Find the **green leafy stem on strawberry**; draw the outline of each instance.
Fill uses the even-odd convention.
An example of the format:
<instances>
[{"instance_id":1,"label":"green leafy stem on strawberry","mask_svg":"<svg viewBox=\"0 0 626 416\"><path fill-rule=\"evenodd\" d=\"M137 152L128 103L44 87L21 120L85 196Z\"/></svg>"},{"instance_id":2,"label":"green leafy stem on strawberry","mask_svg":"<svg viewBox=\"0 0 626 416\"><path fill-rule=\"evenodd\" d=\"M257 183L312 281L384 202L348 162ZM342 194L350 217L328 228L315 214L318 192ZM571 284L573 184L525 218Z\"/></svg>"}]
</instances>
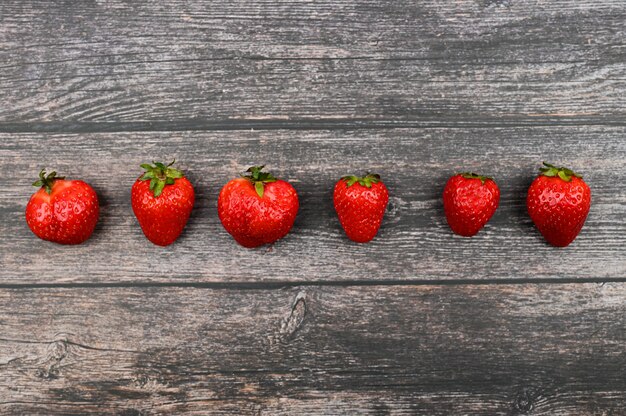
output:
<instances>
[{"instance_id":1,"label":"green leafy stem on strawberry","mask_svg":"<svg viewBox=\"0 0 626 416\"><path fill-rule=\"evenodd\" d=\"M146 171L141 177L140 180L145 181L150 180L150 190L152 190L155 198L160 196L166 185L171 185L175 183L175 179L183 178L184 176L183 172L177 169L170 167L175 163L175 159L167 165L160 162L153 162L153 165L147 164L143 164L139 165Z\"/></svg>"},{"instance_id":2,"label":"green leafy stem on strawberry","mask_svg":"<svg viewBox=\"0 0 626 416\"><path fill-rule=\"evenodd\" d=\"M540 168L541 175L549 177L557 177L569 183L572 179L572 177L576 177L582 180L582 175L577 174L570 169L565 167L557 167L544 161L543 164L545 167Z\"/></svg>"},{"instance_id":3,"label":"green leafy stem on strawberry","mask_svg":"<svg viewBox=\"0 0 626 416\"><path fill-rule=\"evenodd\" d=\"M478 179L482 181L480 182L484 185L486 180L493 180L493 177L478 174L471 172L465 172L457 174L460 175L464 178L469 179Z\"/></svg>"},{"instance_id":4,"label":"green leafy stem on strawberry","mask_svg":"<svg viewBox=\"0 0 626 416\"><path fill-rule=\"evenodd\" d=\"M38 187L44 187L46 193L50 195L52 191L52 186L55 180L61 180L66 178L64 177L56 177L57 173L55 170L46 176L45 169L42 169L39 174L39 179L32 184L33 186Z\"/></svg>"},{"instance_id":5,"label":"green leafy stem on strawberry","mask_svg":"<svg viewBox=\"0 0 626 416\"><path fill-rule=\"evenodd\" d=\"M250 181L254 185L256 192L261 199L264 194L264 187L266 183L276 182L277 178L270 173L261 171L266 166L263 165L259 166L255 166L251 167L245 172L240 176Z\"/></svg>"},{"instance_id":6,"label":"green leafy stem on strawberry","mask_svg":"<svg viewBox=\"0 0 626 416\"><path fill-rule=\"evenodd\" d=\"M359 177L354 175L350 175L342 177L342 180L346 181L346 186L349 187L357 183L370 189L372 185L380 182L380 175L376 174L368 173L364 177Z\"/></svg>"}]
</instances>

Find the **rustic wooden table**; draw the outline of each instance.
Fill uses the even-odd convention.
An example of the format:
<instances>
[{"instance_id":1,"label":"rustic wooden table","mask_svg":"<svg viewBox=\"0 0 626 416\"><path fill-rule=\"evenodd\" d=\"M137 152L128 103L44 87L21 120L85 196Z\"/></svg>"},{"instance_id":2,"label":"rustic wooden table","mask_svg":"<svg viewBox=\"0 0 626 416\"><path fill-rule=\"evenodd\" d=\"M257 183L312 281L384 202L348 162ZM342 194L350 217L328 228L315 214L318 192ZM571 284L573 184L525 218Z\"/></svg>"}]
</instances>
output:
<instances>
[{"instance_id":1,"label":"rustic wooden table","mask_svg":"<svg viewBox=\"0 0 626 416\"><path fill-rule=\"evenodd\" d=\"M626 187L626 4L623 0L564 1L462 0L452 2L375 0L259 1L63 1L3 0L0 4L0 264L0 412L7 415L28 414L424 414L626 415ZM293 183L300 194L301 210L290 235L272 246L250 251L236 245L221 227L215 210L221 185L250 165L261 163ZM99 194L103 212L95 234L85 245L67 248L38 240L29 231L22 214L41 166L90 182ZM175 157L196 186L197 204L185 233L175 245L162 249L145 240L130 209L129 194L141 162ZM594 193L591 212L582 234L569 249L546 246L525 212L525 193L542 160L566 164L584 173ZM332 185L339 176L368 169L381 173L391 192L390 206L378 238L368 246L350 243L342 233L332 207ZM448 176L461 168L493 174L502 188L501 207L485 230L471 240L451 235L442 213L441 191Z\"/></svg>"}]
</instances>

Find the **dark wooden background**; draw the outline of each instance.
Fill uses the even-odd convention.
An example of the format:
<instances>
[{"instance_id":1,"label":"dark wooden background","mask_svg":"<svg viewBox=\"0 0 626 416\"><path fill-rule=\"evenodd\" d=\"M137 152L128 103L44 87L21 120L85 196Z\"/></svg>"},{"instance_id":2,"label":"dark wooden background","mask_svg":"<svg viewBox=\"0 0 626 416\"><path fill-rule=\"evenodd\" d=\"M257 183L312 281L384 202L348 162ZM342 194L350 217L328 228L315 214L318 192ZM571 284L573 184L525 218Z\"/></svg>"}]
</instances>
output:
<instances>
[{"instance_id":1,"label":"dark wooden background","mask_svg":"<svg viewBox=\"0 0 626 416\"><path fill-rule=\"evenodd\" d=\"M239 415L338 414L626 415L626 127L626 3L621 0L518 1L510 0L408 1L48 1L2 0L0 8L0 414L235 414ZM292 182L300 195L301 209L291 234L273 246L250 250L237 246L221 227L215 210L219 187L248 166L264 162L277 175ZM22 217L37 173L43 166L93 184L102 204L101 220L92 239L79 247L62 247L35 239ZM177 159L197 188L197 206L180 241L165 249L152 245L143 236L130 209L129 191L143 161ZM534 229L525 211L525 193L542 159L568 165L584 174L593 191L592 211L580 236L567 250L548 247ZM352 244L343 236L332 207L332 185L340 175L368 170L382 174L391 192L389 209L378 237L369 245ZM447 177L462 168L494 175L502 190L501 206L489 225L472 240L452 235L444 221L440 196Z\"/></svg>"}]
</instances>

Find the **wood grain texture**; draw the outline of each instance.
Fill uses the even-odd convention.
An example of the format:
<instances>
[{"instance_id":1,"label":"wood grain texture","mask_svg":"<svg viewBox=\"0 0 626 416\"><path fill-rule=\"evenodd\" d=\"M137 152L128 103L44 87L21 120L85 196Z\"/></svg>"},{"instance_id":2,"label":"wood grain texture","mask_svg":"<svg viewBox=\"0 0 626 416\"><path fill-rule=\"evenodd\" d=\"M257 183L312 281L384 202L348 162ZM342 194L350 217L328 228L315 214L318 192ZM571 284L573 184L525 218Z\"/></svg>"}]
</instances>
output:
<instances>
[{"instance_id":1,"label":"wood grain texture","mask_svg":"<svg viewBox=\"0 0 626 416\"><path fill-rule=\"evenodd\" d=\"M626 156L626 2L619 0L480 0L396 2L391 0L241 1L68 1L6 0L0 1L0 308L0 414L114 414L132 416L169 414L280 415L303 414L439 415L460 414L567 416L626 415L626 192L622 187ZM300 195L301 209L291 234L273 246L255 250L241 248L223 231L216 214L216 196L224 183L250 165L265 163L279 176L292 182ZM93 184L102 204L101 220L92 239L78 247L60 247L32 236L22 215L36 174L44 166ZM177 158L196 187L198 203L179 242L165 249L151 245L143 236L129 207L130 188L143 161ZM590 216L580 237L566 250L546 246L525 211L525 193L542 159L565 164L583 173L594 193ZM341 175L370 169L381 173L392 195L379 237L366 246L350 243L343 235L330 202L333 184ZM474 239L452 236L442 215L441 191L448 176L461 169L493 174L502 189L501 207L487 227Z\"/></svg>"},{"instance_id":2,"label":"wood grain texture","mask_svg":"<svg viewBox=\"0 0 626 416\"><path fill-rule=\"evenodd\" d=\"M339 414L360 412L365 414L616 415L626 412L625 356L626 340L626 283L604 284L453 286L296 287L284 290L216 290L185 288L133 288L0 290L2 333L0 341L0 413L5 414L37 413L150 415L155 414Z\"/></svg>"},{"instance_id":3,"label":"wood grain texture","mask_svg":"<svg viewBox=\"0 0 626 416\"><path fill-rule=\"evenodd\" d=\"M226 132L63 134L42 136L34 134L0 135L0 153L3 170L12 174L5 177L0 202L4 238L0 243L0 278L3 284L43 283L238 282L431 280L454 279L549 279L624 278L626 271L626 223L626 193L615 179L625 174L626 144L623 127L558 127L554 128L447 129L355 131L246 131ZM249 166L264 163L279 176L292 182L300 196L301 208L292 232L274 245L252 250L239 247L221 227L216 211L217 196L222 185ZM43 166L94 185L102 202L101 220L92 239L80 246L64 247L38 240L28 229L22 214L33 188L30 183ZM140 163L154 159L178 159L197 190L196 208L183 236L169 248L156 247L145 239L133 215L129 200L131 184L141 174ZM583 173L592 189L592 210L580 237L567 249L548 247L531 223L525 208L526 191L543 159L567 165ZM369 169L380 173L390 189L390 205L378 237L370 244L358 245L345 239L332 205L332 185L343 175ZM467 170L494 175L502 190L501 207L486 228L474 239L452 235L443 216L441 193L446 180L454 172ZM52 252L59 255L33 255Z\"/></svg>"},{"instance_id":4,"label":"wood grain texture","mask_svg":"<svg viewBox=\"0 0 626 416\"><path fill-rule=\"evenodd\" d=\"M235 129L252 121L272 121L286 126L311 123L354 125L363 120L430 123L442 126L473 123L576 123L582 120L594 124L625 123L626 68L624 64L626 4L619 0L581 2L577 0L551 1L466 0L451 2L424 0L405 3L374 0L344 1L203 1L133 2L113 1L72 3L11 0L0 4L0 131L59 130L160 129L159 121L177 122L179 126L205 129L220 120Z\"/></svg>"}]
</instances>

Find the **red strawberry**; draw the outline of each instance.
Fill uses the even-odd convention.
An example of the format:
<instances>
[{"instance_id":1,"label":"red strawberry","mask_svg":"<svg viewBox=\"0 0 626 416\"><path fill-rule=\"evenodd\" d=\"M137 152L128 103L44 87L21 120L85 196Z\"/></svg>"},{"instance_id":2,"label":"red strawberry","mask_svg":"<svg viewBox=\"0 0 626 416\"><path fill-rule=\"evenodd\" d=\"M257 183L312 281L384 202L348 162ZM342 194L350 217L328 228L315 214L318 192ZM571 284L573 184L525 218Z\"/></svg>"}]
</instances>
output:
<instances>
[{"instance_id":1,"label":"red strawberry","mask_svg":"<svg viewBox=\"0 0 626 416\"><path fill-rule=\"evenodd\" d=\"M340 179L336 184L334 190L334 206L341 224L349 239L359 243L369 242L375 237L380 227L388 202L388 190L377 174L368 174L363 177L347 176Z\"/></svg>"},{"instance_id":2,"label":"red strawberry","mask_svg":"<svg viewBox=\"0 0 626 416\"><path fill-rule=\"evenodd\" d=\"M499 206L500 192L498 186L492 178L472 173L461 173L453 176L449 179L444 188L443 197L444 210L448 224L454 233L468 237L476 235L492 217Z\"/></svg>"},{"instance_id":3,"label":"red strawberry","mask_svg":"<svg viewBox=\"0 0 626 416\"><path fill-rule=\"evenodd\" d=\"M153 162L155 166L148 164L140 165L146 172L138 178L132 187L131 200L133 211L146 237L156 245L165 246L172 244L181 234L188 220L193 208L195 197L193 186L180 170L172 168L174 161L167 166L159 162Z\"/></svg>"},{"instance_id":4,"label":"red strawberry","mask_svg":"<svg viewBox=\"0 0 626 416\"><path fill-rule=\"evenodd\" d=\"M551 244L558 247L568 246L577 236L582 228L589 212L591 201L591 191L588 185L583 181L582 177L567 168L554 166L544 162L545 167L539 169L541 173L533 182L528 190L527 203L528 212L532 220L545 239Z\"/></svg>"},{"instance_id":5,"label":"red strawberry","mask_svg":"<svg viewBox=\"0 0 626 416\"><path fill-rule=\"evenodd\" d=\"M229 181L221 190L218 200L218 215L226 231L231 234L238 243L245 247L251 248L274 242L287 235L294 223L299 206L298 196L295 190L288 182L277 179L269 173L261 172L263 166L249 168L246 174L239 178Z\"/></svg>"},{"instance_id":6,"label":"red strawberry","mask_svg":"<svg viewBox=\"0 0 626 416\"><path fill-rule=\"evenodd\" d=\"M41 188L33 194L28 203L25 212L27 224L33 233L42 239L63 244L79 244L85 241L92 235L99 216L99 203L96 193L91 186L81 180L67 180L62 177L56 177L56 172L52 172L46 176L45 170L41 170L38 181L34 182L34 186Z\"/></svg>"}]
</instances>

